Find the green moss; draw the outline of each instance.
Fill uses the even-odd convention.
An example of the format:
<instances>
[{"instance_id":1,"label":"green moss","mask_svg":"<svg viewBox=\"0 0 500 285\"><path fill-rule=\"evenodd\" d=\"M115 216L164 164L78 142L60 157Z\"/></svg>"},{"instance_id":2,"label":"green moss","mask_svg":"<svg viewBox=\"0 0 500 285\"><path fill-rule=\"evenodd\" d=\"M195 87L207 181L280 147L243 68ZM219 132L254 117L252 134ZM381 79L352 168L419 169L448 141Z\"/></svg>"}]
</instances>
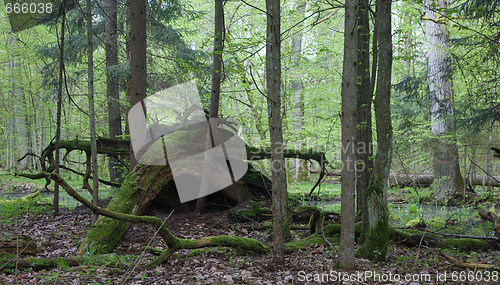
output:
<instances>
[{"instance_id":1,"label":"green moss","mask_svg":"<svg viewBox=\"0 0 500 285\"><path fill-rule=\"evenodd\" d=\"M326 226L323 228L323 232L325 235L326 236L332 236L338 234L340 234L341 227L342 226L338 223L334 224L330 224Z\"/></svg>"},{"instance_id":2,"label":"green moss","mask_svg":"<svg viewBox=\"0 0 500 285\"><path fill-rule=\"evenodd\" d=\"M164 182L154 180L158 173L163 170L164 166L151 166L137 165L136 168L127 175L125 181L107 206L107 210L123 213L130 213L132 206L137 200L141 199L144 191L138 185L157 188L154 192L160 191L160 187ZM80 247L80 251L86 251L91 243L96 253L107 253L111 252L129 225L129 223L123 222L106 217L101 216L92 226ZM136 210L131 212L135 215ZM142 180L145 182L138 182Z\"/></svg>"},{"instance_id":3,"label":"green moss","mask_svg":"<svg viewBox=\"0 0 500 285\"><path fill-rule=\"evenodd\" d=\"M375 227L369 229L367 234L367 238L366 240L356 253L357 257L367 258L367 259L378 262L384 261L387 253L389 240L392 234L392 229L388 224L387 220L379 222Z\"/></svg>"},{"instance_id":4,"label":"green moss","mask_svg":"<svg viewBox=\"0 0 500 285\"><path fill-rule=\"evenodd\" d=\"M441 239L438 243L439 247L444 248L451 249L468 250L484 250L490 248L490 247L486 241L478 239L466 238L443 238L445 239Z\"/></svg>"},{"instance_id":5,"label":"green moss","mask_svg":"<svg viewBox=\"0 0 500 285\"><path fill-rule=\"evenodd\" d=\"M244 210L237 211L233 213L232 213L231 217L239 221L252 221L252 220L267 216L269 218L270 218L272 214L271 210L268 209L263 207L260 203L254 202L249 204L253 207L252 208Z\"/></svg>"},{"instance_id":6,"label":"green moss","mask_svg":"<svg viewBox=\"0 0 500 285\"><path fill-rule=\"evenodd\" d=\"M286 243L285 246L285 251L290 252L291 252L307 247L324 244L327 244L324 237L321 234L317 233L315 234L307 237L303 239L291 242ZM338 244L340 240L340 236L334 236L332 237L327 237L328 242L331 244Z\"/></svg>"},{"instance_id":7,"label":"green moss","mask_svg":"<svg viewBox=\"0 0 500 285\"><path fill-rule=\"evenodd\" d=\"M223 246L230 247L238 249L251 250L258 253L265 253L266 249L260 242L252 238L238 237L226 235L219 236L209 237L214 246Z\"/></svg>"}]
</instances>

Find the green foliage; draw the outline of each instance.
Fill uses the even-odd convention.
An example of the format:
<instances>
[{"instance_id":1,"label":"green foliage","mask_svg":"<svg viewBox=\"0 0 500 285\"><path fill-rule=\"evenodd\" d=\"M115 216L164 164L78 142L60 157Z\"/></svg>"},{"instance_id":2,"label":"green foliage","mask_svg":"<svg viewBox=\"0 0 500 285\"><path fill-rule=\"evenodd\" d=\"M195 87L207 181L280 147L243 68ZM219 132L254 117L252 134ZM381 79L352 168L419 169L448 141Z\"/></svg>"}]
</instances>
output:
<instances>
[{"instance_id":1,"label":"green foliage","mask_svg":"<svg viewBox=\"0 0 500 285\"><path fill-rule=\"evenodd\" d=\"M5 223L15 223L22 217L26 215L36 216L38 214L45 213L51 210L51 200L39 195L32 198L21 198L14 200L0 200L0 222Z\"/></svg>"}]
</instances>

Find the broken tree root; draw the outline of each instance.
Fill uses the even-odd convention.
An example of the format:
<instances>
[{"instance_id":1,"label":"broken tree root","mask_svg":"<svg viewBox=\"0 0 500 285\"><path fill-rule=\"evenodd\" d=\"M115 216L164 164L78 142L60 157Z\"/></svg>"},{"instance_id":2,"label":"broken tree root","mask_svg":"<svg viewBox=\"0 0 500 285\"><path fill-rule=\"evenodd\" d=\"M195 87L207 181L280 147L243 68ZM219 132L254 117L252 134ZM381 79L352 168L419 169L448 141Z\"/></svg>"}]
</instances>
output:
<instances>
[{"instance_id":1,"label":"broken tree root","mask_svg":"<svg viewBox=\"0 0 500 285\"><path fill-rule=\"evenodd\" d=\"M63 178L56 174L52 173L46 173L47 177L55 181L71 196L92 210L94 213L125 222L138 223L143 223L152 225L165 242L169 248L156 259L149 264L150 268L161 264L176 251L180 249L194 249L198 248L219 246L236 248L253 251L257 253L265 253L268 249L257 240L250 238L238 237L225 235L205 237L194 240L178 238L171 233L160 218L153 216L139 216L110 211L95 205L78 194Z\"/></svg>"}]
</instances>

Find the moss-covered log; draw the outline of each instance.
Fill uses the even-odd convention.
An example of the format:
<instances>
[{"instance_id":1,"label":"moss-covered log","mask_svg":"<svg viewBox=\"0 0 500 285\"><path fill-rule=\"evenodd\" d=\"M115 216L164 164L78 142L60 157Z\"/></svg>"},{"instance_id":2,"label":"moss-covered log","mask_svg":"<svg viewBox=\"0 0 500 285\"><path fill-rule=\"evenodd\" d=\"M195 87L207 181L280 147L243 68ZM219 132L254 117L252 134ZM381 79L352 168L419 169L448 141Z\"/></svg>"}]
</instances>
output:
<instances>
[{"instance_id":1,"label":"moss-covered log","mask_svg":"<svg viewBox=\"0 0 500 285\"><path fill-rule=\"evenodd\" d=\"M4 256L0 258L0 270L23 269L30 269L35 271L46 270L58 267L77 266L82 265L82 258L53 258L33 257L29 257L21 258L15 255L10 255L8 256Z\"/></svg>"},{"instance_id":2,"label":"moss-covered log","mask_svg":"<svg viewBox=\"0 0 500 285\"><path fill-rule=\"evenodd\" d=\"M496 250L500 249L500 244L498 239L461 238L458 238L446 236L434 233L425 232L409 229L404 231L396 229L392 229L392 241L405 244L405 245L413 247L421 245L426 245L432 247L448 249L469 250L479 251L483 250L496 249Z\"/></svg>"},{"instance_id":3,"label":"moss-covered log","mask_svg":"<svg viewBox=\"0 0 500 285\"><path fill-rule=\"evenodd\" d=\"M413 175L404 173L390 173L390 178L389 185L397 185L403 187L430 187L434 180L434 175L430 174L417 174ZM491 184L491 186L496 187L500 187L500 176L478 175L473 176L475 177L468 177L465 181L474 186L478 186ZM341 170L334 170L325 174L326 176L341 177ZM315 173L317 171L311 171L311 173Z\"/></svg>"},{"instance_id":4,"label":"moss-covered log","mask_svg":"<svg viewBox=\"0 0 500 285\"><path fill-rule=\"evenodd\" d=\"M118 157L120 155L128 155L130 152L130 141L127 139L116 139L101 137L97 139L97 150L98 154L103 154L114 157ZM55 143L51 142L42 152L40 156L40 161L42 169L42 172L34 174L26 173L21 173L18 175L33 179L40 179L45 178L45 172L52 172L55 167L54 153L55 149ZM74 140L60 140L60 149L66 149L67 154L75 150L83 151L90 154L90 141L88 140L72 139Z\"/></svg>"},{"instance_id":5,"label":"moss-covered log","mask_svg":"<svg viewBox=\"0 0 500 285\"><path fill-rule=\"evenodd\" d=\"M230 247L253 251L259 253L265 253L268 249L255 239L241 237L237 237L225 235L206 237L195 240L183 239L175 237L168 229L160 218L153 216L141 216L121 213L98 207L78 194L66 181L56 174L52 173L47 175L61 185L62 188L71 196L89 208L94 212L112 219L128 223L144 223L153 226L158 235L161 236L169 248L154 261L150 263L150 266L156 266L162 263L172 254L179 249L193 249L197 248L219 246ZM98 251L93 243L93 250Z\"/></svg>"},{"instance_id":6,"label":"moss-covered log","mask_svg":"<svg viewBox=\"0 0 500 285\"><path fill-rule=\"evenodd\" d=\"M149 204L154 200L160 202L177 211L183 212L192 211L190 203L180 203L171 170L169 165L143 165L139 163L126 177L123 183L108 205L108 210L135 215L141 215ZM91 245L96 249L102 252L110 252L130 225L126 222L114 220L106 217L100 217L96 223L91 227L80 248L81 251ZM212 199L222 197L234 204L240 203L257 195L269 195L270 181L260 173L249 166L249 172L239 181L215 194L211 195ZM127 154L129 150L129 140L119 140L100 138L98 142L98 153L113 156ZM51 172L54 167L53 153L54 145L50 144L43 152L41 157L43 172L38 174L29 174L23 175L34 179L45 178L47 172ZM285 156L316 160L324 165L324 154L319 152L294 150L284 150ZM179 131L166 142L170 145L180 144L179 150L183 149L182 144L194 141L204 143L200 140L196 140L191 137L199 135L191 131L187 132ZM81 140L63 140L60 146L68 151L79 150L87 152L90 150L90 142ZM253 160L269 158L270 150L247 147L248 158ZM161 139L150 146L144 156L152 156L156 157L160 154L165 155ZM186 167L184 171L186 175L194 175L190 169ZM235 135L226 130L228 138ZM85 173L84 179L90 178L90 173ZM217 176L210 179L217 180Z\"/></svg>"},{"instance_id":7,"label":"moss-covered log","mask_svg":"<svg viewBox=\"0 0 500 285\"><path fill-rule=\"evenodd\" d=\"M11 255L11 254L20 255L36 255L39 251L37 245L30 237L23 235L13 236L7 237L0 239L0 256Z\"/></svg>"},{"instance_id":8,"label":"moss-covered log","mask_svg":"<svg viewBox=\"0 0 500 285\"><path fill-rule=\"evenodd\" d=\"M137 165L133 171L129 173L124 182L120 188L113 197L107 207L109 211L138 215L142 214L145 208L156 196L161 191L165 184L172 180L172 174L168 166L155 166ZM92 226L85 237L80 246L79 252L83 252L87 248L91 246L99 252L111 252L122 236L128 228L129 224L122 221L101 216Z\"/></svg>"}]
</instances>

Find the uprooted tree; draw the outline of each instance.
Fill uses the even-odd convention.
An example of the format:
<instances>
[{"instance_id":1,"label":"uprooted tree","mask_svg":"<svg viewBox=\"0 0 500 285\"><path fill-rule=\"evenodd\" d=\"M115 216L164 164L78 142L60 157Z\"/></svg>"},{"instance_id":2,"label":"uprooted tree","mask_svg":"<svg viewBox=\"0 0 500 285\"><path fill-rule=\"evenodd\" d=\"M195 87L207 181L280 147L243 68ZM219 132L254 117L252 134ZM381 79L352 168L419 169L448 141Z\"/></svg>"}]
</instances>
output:
<instances>
[{"instance_id":1,"label":"uprooted tree","mask_svg":"<svg viewBox=\"0 0 500 285\"><path fill-rule=\"evenodd\" d=\"M211 236L193 240L177 238L168 229L164 221L156 217L146 216L141 216L152 201L158 201L166 204L178 211L190 211L194 209L194 203L180 203L169 165L146 165L138 164L125 178L124 182L105 209L96 206L83 198L59 176L51 172L54 168L53 152L55 147L51 144L43 152L41 156L43 171L37 174L22 174L35 179L44 178L58 182L69 194L101 216L92 226L80 246L79 251L84 253L91 244L95 252L111 252L122 236L127 230L130 223L143 223L151 225L157 233L164 239L168 249L162 252L158 258L151 262L152 266L160 264L178 249L189 249L202 247L221 246L240 248L257 252L266 252L267 248L256 240L252 239L224 235L220 236ZM495 248L499 247L497 239L480 239L457 237L451 237L419 232L404 232L391 229L392 240L402 242L410 246L414 246L422 241L431 246L440 247L459 247L467 250L472 244L476 248ZM304 228L309 230L311 235L304 240L288 243L286 249L293 250L309 243L331 243L337 241L340 225L336 224L323 227L325 217L333 213L325 213L314 207L300 207L292 211L292 215L310 215L309 224ZM248 172L239 182L213 195L230 200L235 204L256 195L267 194L268 183L265 176L254 170ZM100 138L98 142L98 152L102 154L114 155L128 152L129 144L127 140L113 140ZM309 159L321 162L324 170L324 165L328 163L325 159L324 154L319 152L290 150L284 149L284 157ZM91 149L88 141L77 140L61 141L61 147L69 152L79 150L87 153ZM247 146L248 160L270 159L270 151L266 149L258 149ZM161 142L152 145L146 153L157 154L163 150ZM90 173L80 173L88 180ZM189 174L188 168L185 173ZM183 139L178 141L187 141Z\"/></svg>"},{"instance_id":2,"label":"uprooted tree","mask_svg":"<svg viewBox=\"0 0 500 285\"><path fill-rule=\"evenodd\" d=\"M120 187L107 206L106 210L115 213L122 213L135 216L140 216L152 201L159 202L179 212L188 212L194 209L194 203L181 203L177 193L170 165L145 165L138 163L127 175ZM130 221L104 215L99 218L92 226L80 247L80 252L84 251L90 245L101 252L111 252L122 236L127 231ZM269 196L270 182L264 175L249 166L249 170L244 177L234 184L208 197L214 199L225 199L233 205L237 204L256 196L264 195ZM178 131L176 136L168 137L168 141L159 140L150 146L143 156L154 155L152 156L165 155L165 161L168 161L163 146L162 142L173 145L188 142L199 141L189 138L205 134L203 128L199 128L199 133L192 129L188 132ZM115 157L129 152L129 141L104 138L97 139L98 153ZM42 153L40 157L43 172L35 174L20 174L33 179L51 179L57 182L58 176L48 175L54 168L54 161L53 157L54 145L50 144ZM328 164L323 153L310 150L304 151L283 149L285 157L313 160L319 162L323 170L319 178L323 177L325 165ZM61 141L61 148L66 149L67 153L77 150L85 152L87 156L87 165L89 164L90 142L82 140ZM260 149L247 146L248 160L254 160L269 159L271 155L270 149ZM221 130L218 135L226 140L235 134L227 130ZM179 175L200 175L185 167ZM82 173L85 186L90 176L90 167L87 167L86 173ZM210 177L212 183L216 186L219 177ZM219 167L216 163L213 167ZM62 180L60 185L64 185ZM100 181L116 186L104 181Z\"/></svg>"}]
</instances>

